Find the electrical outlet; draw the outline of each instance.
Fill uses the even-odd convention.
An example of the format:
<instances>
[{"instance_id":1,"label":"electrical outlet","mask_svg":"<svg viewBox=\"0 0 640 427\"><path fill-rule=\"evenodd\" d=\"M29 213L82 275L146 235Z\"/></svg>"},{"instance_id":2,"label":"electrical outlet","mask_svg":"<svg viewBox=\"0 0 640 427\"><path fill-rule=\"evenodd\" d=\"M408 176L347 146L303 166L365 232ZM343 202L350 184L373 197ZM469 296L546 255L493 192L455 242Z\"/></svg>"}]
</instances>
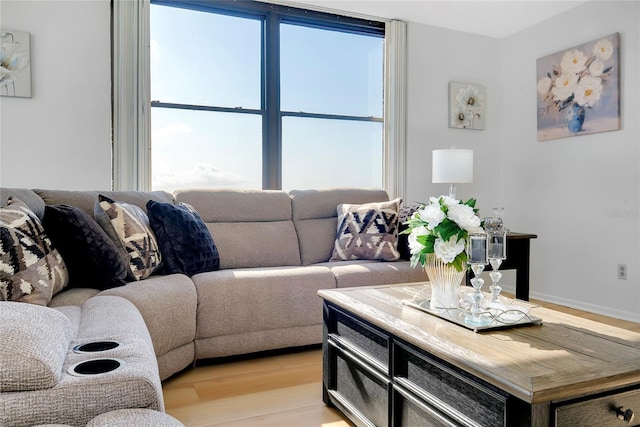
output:
<instances>
[{"instance_id":1,"label":"electrical outlet","mask_svg":"<svg viewBox=\"0 0 640 427\"><path fill-rule=\"evenodd\" d=\"M627 279L627 265L625 264L618 264L617 269L618 275L618 279L625 280Z\"/></svg>"}]
</instances>

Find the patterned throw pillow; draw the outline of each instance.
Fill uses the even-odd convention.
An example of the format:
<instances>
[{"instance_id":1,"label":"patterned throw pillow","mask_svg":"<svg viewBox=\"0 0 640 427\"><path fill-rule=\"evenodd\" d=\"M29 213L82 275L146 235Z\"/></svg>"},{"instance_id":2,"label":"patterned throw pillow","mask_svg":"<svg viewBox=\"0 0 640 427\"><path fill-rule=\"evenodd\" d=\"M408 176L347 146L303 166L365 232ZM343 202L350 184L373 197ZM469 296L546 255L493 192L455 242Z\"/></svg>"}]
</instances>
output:
<instances>
[{"instance_id":1,"label":"patterned throw pillow","mask_svg":"<svg viewBox=\"0 0 640 427\"><path fill-rule=\"evenodd\" d=\"M151 229L147 214L138 206L122 202L115 201L103 195L99 195L94 214L97 221L109 236L121 249L125 257L128 261L130 273L129 278L133 280L142 280L150 276L160 266L161 257L156 238Z\"/></svg>"},{"instance_id":2,"label":"patterned throw pillow","mask_svg":"<svg viewBox=\"0 0 640 427\"><path fill-rule=\"evenodd\" d=\"M405 224L417 210L419 207L419 205L412 205L408 206L402 206L399 211L399 216L398 220L399 226L398 233L398 250L400 254L400 258L404 260L411 260L411 255L408 242L408 234L401 234L402 231L408 229L408 225Z\"/></svg>"},{"instance_id":3,"label":"patterned throw pillow","mask_svg":"<svg viewBox=\"0 0 640 427\"><path fill-rule=\"evenodd\" d=\"M68 283L68 272L62 256L53 246L37 216L21 201L10 197L7 206L0 209L0 300L25 302L45 306L49 303L52 297L66 287Z\"/></svg>"},{"instance_id":4,"label":"patterned throw pillow","mask_svg":"<svg viewBox=\"0 0 640 427\"><path fill-rule=\"evenodd\" d=\"M342 204L337 207L338 220L337 233L331 260L349 260L362 259L391 261L398 260L400 256L397 247L398 219L398 211L402 199L396 199L391 201L359 205L347 204Z\"/></svg>"},{"instance_id":5,"label":"patterned throw pillow","mask_svg":"<svg viewBox=\"0 0 640 427\"><path fill-rule=\"evenodd\" d=\"M125 285L128 272L128 263L115 244L93 218L80 208L64 205L47 205L45 209L45 214L43 218L43 225L47 234L50 238L65 260L69 273L69 287L93 288L101 290Z\"/></svg>"},{"instance_id":6,"label":"patterned throw pillow","mask_svg":"<svg viewBox=\"0 0 640 427\"><path fill-rule=\"evenodd\" d=\"M191 276L201 272L218 270L220 265L218 250L210 233L200 216L190 205L183 203L176 205L150 200L146 205L151 227L157 238L163 258L163 270L164 274L181 273Z\"/></svg>"}]
</instances>

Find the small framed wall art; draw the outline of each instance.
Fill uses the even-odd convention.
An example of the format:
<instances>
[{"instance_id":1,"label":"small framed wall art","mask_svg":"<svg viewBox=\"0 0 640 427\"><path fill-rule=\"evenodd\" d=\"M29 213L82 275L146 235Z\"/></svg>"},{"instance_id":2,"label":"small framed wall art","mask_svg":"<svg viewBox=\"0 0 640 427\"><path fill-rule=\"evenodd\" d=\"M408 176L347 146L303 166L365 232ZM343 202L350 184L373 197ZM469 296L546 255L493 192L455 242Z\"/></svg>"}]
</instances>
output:
<instances>
[{"instance_id":1,"label":"small framed wall art","mask_svg":"<svg viewBox=\"0 0 640 427\"><path fill-rule=\"evenodd\" d=\"M537 58L537 132L539 141L549 140L566 137L583 135L620 129L620 61L619 54L620 36L618 32L544 57Z\"/></svg>"},{"instance_id":2,"label":"small framed wall art","mask_svg":"<svg viewBox=\"0 0 640 427\"><path fill-rule=\"evenodd\" d=\"M486 91L483 85L471 83L449 82L449 127L463 129L472 129L481 130L485 128L485 101Z\"/></svg>"},{"instance_id":3,"label":"small framed wall art","mask_svg":"<svg viewBox=\"0 0 640 427\"><path fill-rule=\"evenodd\" d=\"M27 32L0 30L0 96L21 97L31 97L31 78L30 55L30 34Z\"/></svg>"}]
</instances>

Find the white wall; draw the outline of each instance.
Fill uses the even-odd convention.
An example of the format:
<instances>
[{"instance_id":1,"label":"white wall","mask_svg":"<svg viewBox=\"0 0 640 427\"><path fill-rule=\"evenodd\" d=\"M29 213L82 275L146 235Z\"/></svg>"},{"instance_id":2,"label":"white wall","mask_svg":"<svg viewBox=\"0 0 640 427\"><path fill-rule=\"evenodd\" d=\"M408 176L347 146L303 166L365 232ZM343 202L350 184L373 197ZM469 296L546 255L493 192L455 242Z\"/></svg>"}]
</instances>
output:
<instances>
[{"instance_id":1,"label":"white wall","mask_svg":"<svg viewBox=\"0 0 640 427\"><path fill-rule=\"evenodd\" d=\"M614 1L590 2L503 40L501 45L502 81L501 119L502 129L500 137L502 198L511 228L539 234L532 244L531 296L640 322L640 266L639 147L640 87L638 82L640 42L640 2ZM536 59L610 34L618 31L621 36L621 90L622 130L540 142L536 140ZM617 280L616 269L618 263L628 264L628 280Z\"/></svg>"},{"instance_id":2,"label":"white wall","mask_svg":"<svg viewBox=\"0 0 640 427\"><path fill-rule=\"evenodd\" d=\"M29 32L31 36L32 98L0 97L0 185L7 187L74 189L111 189L111 117L110 36L110 0L76 1L25 1L1 0L0 5L0 29Z\"/></svg>"},{"instance_id":3,"label":"white wall","mask_svg":"<svg viewBox=\"0 0 640 427\"><path fill-rule=\"evenodd\" d=\"M477 198L481 216L489 216L500 202L499 171L500 148L499 143L502 119L500 115L502 84L500 73L500 40L492 38L479 36L416 23L408 23L408 102L407 155L407 181L406 202L426 202L430 196L448 195L448 184L431 184L431 161L433 149L461 148L474 150L474 183L457 185L457 197L465 200L472 197ZM448 85L449 81L455 81L482 84L487 89L485 130L473 130L449 128Z\"/></svg>"}]
</instances>

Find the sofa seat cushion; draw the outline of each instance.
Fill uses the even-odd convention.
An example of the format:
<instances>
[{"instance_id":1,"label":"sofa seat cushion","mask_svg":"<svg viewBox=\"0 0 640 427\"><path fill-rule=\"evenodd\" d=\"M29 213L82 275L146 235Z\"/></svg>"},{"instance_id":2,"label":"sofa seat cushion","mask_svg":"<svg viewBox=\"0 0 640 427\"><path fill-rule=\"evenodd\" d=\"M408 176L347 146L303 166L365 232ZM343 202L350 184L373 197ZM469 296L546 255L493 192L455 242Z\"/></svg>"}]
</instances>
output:
<instances>
[{"instance_id":1,"label":"sofa seat cushion","mask_svg":"<svg viewBox=\"0 0 640 427\"><path fill-rule=\"evenodd\" d=\"M27 205L18 199L10 197L5 207L0 207L0 301L18 301L41 305L47 305L53 296L66 287L69 279L66 265L60 253L53 245L46 233L40 219L36 215Z\"/></svg>"},{"instance_id":2,"label":"sofa seat cushion","mask_svg":"<svg viewBox=\"0 0 640 427\"><path fill-rule=\"evenodd\" d=\"M196 308L198 304L198 297L193 283L187 276L180 274L173 274L164 276L153 276L144 280L129 283L125 286L102 291L98 296L120 296L133 303L140 313L145 322L152 340L156 356L160 357L174 349L194 341L196 333Z\"/></svg>"},{"instance_id":3,"label":"sofa seat cushion","mask_svg":"<svg viewBox=\"0 0 640 427\"><path fill-rule=\"evenodd\" d=\"M399 260L401 261L386 262L362 260L356 261L341 261L322 263L316 265L329 268L335 276L337 288L364 286L370 286L401 283L418 282L427 281L426 274L421 267L412 268L409 261Z\"/></svg>"},{"instance_id":4,"label":"sofa seat cushion","mask_svg":"<svg viewBox=\"0 0 640 427\"><path fill-rule=\"evenodd\" d=\"M258 331L320 324L322 320L322 306L321 299L317 297L317 290L335 288L335 279L328 267L309 266L307 267L276 267L226 270L197 274L192 277L198 294L198 305L197 324L198 338L204 338L253 332Z\"/></svg>"},{"instance_id":5,"label":"sofa seat cushion","mask_svg":"<svg viewBox=\"0 0 640 427\"><path fill-rule=\"evenodd\" d=\"M0 392L14 392L46 389L54 387L60 380L63 366L72 336L73 330L70 320L61 313L51 308L30 304L0 301L0 335L1 339L0 350L0 358L2 362L0 370Z\"/></svg>"},{"instance_id":6,"label":"sofa seat cushion","mask_svg":"<svg viewBox=\"0 0 640 427\"><path fill-rule=\"evenodd\" d=\"M94 288L69 288L53 297L48 306L53 308L67 306L80 306L86 302L90 298L97 295L100 291Z\"/></svg>"}]
</instances>

